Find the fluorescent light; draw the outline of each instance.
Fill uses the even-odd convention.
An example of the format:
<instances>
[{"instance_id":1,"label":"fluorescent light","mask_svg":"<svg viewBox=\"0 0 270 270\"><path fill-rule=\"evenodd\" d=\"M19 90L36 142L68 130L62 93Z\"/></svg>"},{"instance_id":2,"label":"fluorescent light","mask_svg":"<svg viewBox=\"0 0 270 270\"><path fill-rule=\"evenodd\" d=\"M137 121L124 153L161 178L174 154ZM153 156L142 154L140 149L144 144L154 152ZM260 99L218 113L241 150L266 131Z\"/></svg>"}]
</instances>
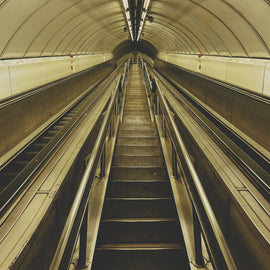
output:
<instances>
[{"instance_id":1,"label":"fluorescent light","mask_svg":"<svg viewBox=\"0 0 270 270\"><path fill-rule=\"evenodd\" d=\"M130 18L130 15L128 11L126 14L127 21L128 20L129 22Z\"/></svg>"},{"instance_id":2,"label":"fluorescent light","mask_svg":"<svg viewBox=\"0 0 270 270\"><path fill-rule=\"evenodd\" d=\"M123 0L123 4L125 11L127 10L129 6L128 5L128 0Z\"/></svg>"},{"instance_id":3,"label":"fluorescent light","mask_svg":"<svg viewBox=\"0 0 270 270\"><path fill-rule=\"evenodd\" d=\"M147 13L150 3L150 0L145 0L144 3L143 7L142 16L140 21L139 32L137 37L137 41L139 41L143 28L145 21L145 20Z\"/></svg>"},{"instance_id":4,"label":"fluorescent light","mask_svg":"<svg viewBox=\"0 0 270 270\"><path fill-rule=\"evenodd\" d=\"M130 20L130 16L129 7L128 0L122 0L123 6L124 6L125 14L128 26L130 27L128 27L130 34L132 42L133 40L134 42L134 37L133 35L132 28Z\"/></svg>"},{"instance_id":5,"label":"fluorescent light","mask_svg":"<svg viewBox=\"0 0 270 270\"><path fill-rule=\"evenodd\" d=\"M144 3L144 9L147 10L150 4L150 0L145 0Z\"/></svg>"}]
</instances>

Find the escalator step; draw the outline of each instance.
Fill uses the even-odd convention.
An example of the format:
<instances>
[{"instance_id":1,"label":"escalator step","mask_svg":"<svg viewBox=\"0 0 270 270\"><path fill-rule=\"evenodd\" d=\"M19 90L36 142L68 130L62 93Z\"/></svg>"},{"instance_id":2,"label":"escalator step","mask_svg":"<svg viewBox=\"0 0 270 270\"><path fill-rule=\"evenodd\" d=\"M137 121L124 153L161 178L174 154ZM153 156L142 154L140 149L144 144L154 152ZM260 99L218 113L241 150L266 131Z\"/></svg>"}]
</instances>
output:
<instances>
[{"instance_id":1,"label":"escalator step","mask_svg":"<svg viewBox=\"0 0 270 270\"><path fill-rule=\"evenodd\" d=\"M135 138L140 137L153 137L153 135L157 135L157 132L156 132L152 130L119 130L118 133L118 137L137 137Z\"/></svg>"},{"instance_id":2,"label":"escalator step","mask_svg":"<svg viewBox=\"0 0 270 270\"><path fill-rule=\"evenodd\" d=\"M153 132L157 132L156 131L155 125L149 123L147 124L135 124L137 125L133 124L124 123L119 126L119 131L124 130L152 130Z\"/></svg>"},{"instance_id":3,"label":"escalator step","mask_svg":"<svg viewBox=\"0 0 270 270\"><path fill-rule=\"evenodd\" d=\"M173 198L107 198L104 203L103 218L176 218L176 210Z\"/></svg>"},{"instance_id":4,"label":"escalator step","mask_svg":"<svg viewBox=\"0 0 270 270\"><path fill-rule=\"evenodd\" d=\"M53 131L59 131L64 127L61 125L55 125L50 129Z\"/></svg>"},{"instance_id":5,"label":"escalator step","mask_svg":"<svg viewBox=\"0 0 270 270\"><path fill-rule=\"evenodd\" d=\"M142 155L145 156L158 155L162 155L161 147L159 145L153 146L145 146L141 147L135 146L122 146L118 145L115 149L115 150L114 154L117 155L138 156Z\"/></svg>"},{"instance_id":6,"label":"escalator step","mask_svg":"<svg viewBox=\"0 0 270 270\"><path fill-rule=\"evenodd\" d=\"M161 180L168 179L168 176L167 171L165 166L159 167L152 167L152 166L141 168L143 167L134 167L116 166L112 166L110 177L113 180L130 180L134 179L143 180L149 180L147 179L154 180Z\"/></svg>"},{"instance_id":7,"label":"escalator step","mask_svg":"<svg viewBox=\"0 0 270 270\"><path fill-rule=\"evenodd\" d=\"M153 136L151 137L138 137L140 138L134 137L118 137L117 140L117 144L115 145L134 146L151 146L160 145L160 144L159 140L157 136L153 137Z\"/></svg>"},{"instance_id":8,"label":"escalator step","mask_svg":"<svg viewBox=\"0 0 270 270\"><path fill-rule=\"evenodd\" d=\"M126 218L118 219L114 218L112 219L103 219L100 225L100 235L98 245L102 244L121 243L179 243L183 244L183 240L181 237L181 231L179 226L178 219L168 218L132 218L128 219Z\"/></svg>"},{"instance_id":9,"label":"escalator step","mask_svg":"<svg viewBox=\"0 0 270 270\"><path fill-rule=\"evenodd\" d=\"M114 270L186 270L190 269L185 250L182 246L173 244L150 244L145 243L133 245L129 244L125 245L121 244L103 245L97 248L94 263L92 267L93 270L103 270L107 269Z\"/></svg>"},{"instance_id":10,"label":"escalator step","mask_svg":"<svg viewBox=\"0 0 270 270\"><path fill-rule=\"evenodd\" d=\"M22 159L30 161L39 153L36 151L26 151L28 152L24 152L22 156Z\"/></svg>"},{"instance_id":11,"label":"escalator step","mask_svg":"<svg viewBox=\"0 0 270 270\"><path fill-rule=\"evenodd\" d=\"M63 119L59 121L58 120L57 125L65 126L68 122L67 120L63 120Z\"/></svg>"},{"instance_id":12,"label":"escalator step","mask_svg":"<svg viewBox=\"0 0 270 270\"><path fill-rule=\"evenodd\" d=\"M47 136L43 136L37 141L40 143L45 143L46 144L50 142L52 138L53 137Z\"/></svg>"},{"instance_id":13,"label":"escalator step","mask_svg":"<svg viewBox=\"0 0 270 270\"><path fill-rule=\"evenodd\" d=\"M122 198L120 197L129 198L131 197L136 198L156 198L163 197L167 198L171 196L171 189L170 184L168 180L111 180L108 185L107 192L107 198Z\"/></svg>"},{"instance_id":14,"label":"escalator step","mask_svg":"<svg viewBox=\"0 0 270 270\"><path fill-rule=\"evenodd\" d=\"M13 172L4 172L0 174L0 186L3 188L7 186L17 175L17 173Z\"/></svg>"},{"instance_id":15,"label":"escalator step","mask_svg":"<svg viewBox=\"0 0 270 270\"><path fill-rule=\"evenodd\" d=\"M30 151L36 152L39 152L48 144L44 143L37 143L39 142L35 143L32 145L31 144Z\"/></svg>"},{"instance_id":16,"label":"escalator step","mask_svg":"<svg viewBox=\"0 0 270 270\"><path fill-rule=\"evenodd\" d=\"M113 161L112 164L114 166L143 166L141 167L148 166L165 166L165 162L163 158L163 156L159 155L138 156L118 155L114 155Z\"/></svg>"},{"instance_id":17,"label":"escalator step","mask_svg":"<svg viewBox=\"0 0 270 270\"><path fill-rule=\"evenodd\" d=\"M18 160L14 160L14 162L10 163L4 170L3 172L6 173L13 174L13 173L17 174L25 168L29 163L29 161L22 160L24 161Z\"/></svg>"},{"instance_id":18,"label":"escalator step","mask_svg":"<svg viewBox=\"0 0 270 270\"><path fill-rule=\"evenodd\" d=\"M53 130L49 130L46 132L47 136L53 137L59 132L54 130Z\"/></svg>"}]
</instances>

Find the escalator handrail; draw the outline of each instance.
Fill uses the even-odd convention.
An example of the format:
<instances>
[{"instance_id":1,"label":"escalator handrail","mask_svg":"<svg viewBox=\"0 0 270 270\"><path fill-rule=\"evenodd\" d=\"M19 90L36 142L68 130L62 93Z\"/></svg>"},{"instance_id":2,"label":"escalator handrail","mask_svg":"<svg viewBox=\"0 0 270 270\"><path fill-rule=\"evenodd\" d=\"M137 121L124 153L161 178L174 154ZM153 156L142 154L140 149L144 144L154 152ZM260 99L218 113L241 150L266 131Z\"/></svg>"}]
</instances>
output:
<instances>
[{"instance_id":1,"label":"escalator handrail","mask_svg":"<svg viewBox=\"0 0 270 270\"><path fill-rule=\"evenodd\" d=\"M110 101L103 119L101 127L96 141L92 152L88 162L83 176L78 189L67 219L56 249L53 259L50 265L50 270L63 269L68 269L76 241L78 237L81 225L88 203L92 184L105 142L107 133L117 100L118 90L118 86L120 82L120 76L117 80L116 86L111 95Z\"/></svg>"},{"instance_id":2,"label":"escalator handrail","mask_svg":"<svg viewBox=\"0 0 270 270\"><path fill-rule=\"evenodd\" d=\"M167 126L169 131L173 146L184 170L184 180L191 200L197 214L206 243L215 269L223 269L236 270L237 268L234 261L224 236L216 218L213 210L205 192L200 179L194 167L193 163L187 150L181 135L174 120L164 94L161 90L157 79L155 77L157 89L156 89L162 111L166 120Z\"/></svg>"}]
</instances>

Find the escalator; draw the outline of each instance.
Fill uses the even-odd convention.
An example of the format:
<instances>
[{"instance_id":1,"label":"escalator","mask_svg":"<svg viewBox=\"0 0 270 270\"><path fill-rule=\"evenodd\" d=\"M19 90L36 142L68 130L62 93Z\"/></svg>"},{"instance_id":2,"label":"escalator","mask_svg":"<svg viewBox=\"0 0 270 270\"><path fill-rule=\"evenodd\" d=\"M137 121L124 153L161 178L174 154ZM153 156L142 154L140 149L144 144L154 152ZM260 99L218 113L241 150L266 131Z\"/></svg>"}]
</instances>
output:
<instances>
[{"instance_id":1,"label":"escalator","mask_svg":"<svg viewBox=\"0 0 270 270\"><path fill-rule=\"evenodd\" d=\"M136 269L159 270L190 269L187 255L168 175L155 125L150 119L146 96L138 65L133 65L131 69L124 110L124 118L119 128L116 146L101 219L92 268L96 270L107 269L121 269L125 270Z\"/></svg>"}]
</instances>

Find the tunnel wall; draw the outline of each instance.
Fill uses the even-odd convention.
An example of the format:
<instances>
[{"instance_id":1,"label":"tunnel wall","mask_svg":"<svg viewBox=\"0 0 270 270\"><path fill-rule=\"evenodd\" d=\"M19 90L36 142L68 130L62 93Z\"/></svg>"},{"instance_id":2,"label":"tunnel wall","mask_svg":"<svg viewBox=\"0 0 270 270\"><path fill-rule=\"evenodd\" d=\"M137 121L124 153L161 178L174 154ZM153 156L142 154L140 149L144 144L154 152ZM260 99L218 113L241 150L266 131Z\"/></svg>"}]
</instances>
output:
<instances>
[{"instance_id":1,"label":"tunnel wall","mask_svg":"<svg viewBox=\"0 0 270 270\"><path fill-rule=\"evenodd\" d=\"M89 68L96 65L112 59L114 55L111 53L97 53L90 55L75 55L56 57L26 58L22 59L0 60L0 100L9 97L22 93L29 90L49 83Z\"/></svg>"},{"instance_id":2,"label":"tunnel wall","mask_svg":"<svg viewBox=\"0 0 270 270\"><path fill-rule=\"evenodd\" d=\"M138 57L139 56L151 66L153 67L154 65L154 59L152 59L149 55L142 53L138 53Z\"/></svg>"},{"instance_id":3,"label":"tunnel wall","mask_svg":"<svg viewBox=\"0 0 270 270\"><path fill-rule=\"evenodd\" d=\"M128 58L132 56L132 53L128 53L122 56L116 60L117 66L121 66Z\"/></svg>"},{"instance_id":4,"label":"tunnel wall","mask_svg":"<svg viewBox=\"0 0 270 270\"><path fill-rule=\"evenodd\" d=\"M36 93L23 96L16 101L12 101L0 104L0 126L5 128L0 128L0 157L5 154L14 147L22 140L28 136L34 131L56 114L92 85L101 79L115 68L116 64L115 60L111 60L95 66L79 73L42 87Z\"/></svg>"},{"instance_id":5,"label":"tunnel wall","mask_svg":"<svg viewBox=\"0 0 270 270\"><path fill-rule=\"evenodd\" d=\"M159 53L157 58L176 65L183 68L208 76L222 81L242 88L270 97L270 60L263 59L241 58L222 57L198 55L187 55L172 53Z\"/></svg>"},{"instance_id":6,"label":"tunnel wall","mask_svg":"<svg viewBox=\"0 0 270 270\"><path fill-rule=\"evenodd\" d=\"M207 105L244 133L269 151L270 147L269 135L270 133L270 121L269 117L270 113L270 109L269 102L265 102L259 98L255 98L251 95L245 95L244 92L234 90L234 89L222 84L218 84L214 81L203 76L199 76L195 73L180 68L175 65L167 63L161 60L155 59L155 67L165 75L169 75L174 80Z\"/></svg>"}]
</instances>

